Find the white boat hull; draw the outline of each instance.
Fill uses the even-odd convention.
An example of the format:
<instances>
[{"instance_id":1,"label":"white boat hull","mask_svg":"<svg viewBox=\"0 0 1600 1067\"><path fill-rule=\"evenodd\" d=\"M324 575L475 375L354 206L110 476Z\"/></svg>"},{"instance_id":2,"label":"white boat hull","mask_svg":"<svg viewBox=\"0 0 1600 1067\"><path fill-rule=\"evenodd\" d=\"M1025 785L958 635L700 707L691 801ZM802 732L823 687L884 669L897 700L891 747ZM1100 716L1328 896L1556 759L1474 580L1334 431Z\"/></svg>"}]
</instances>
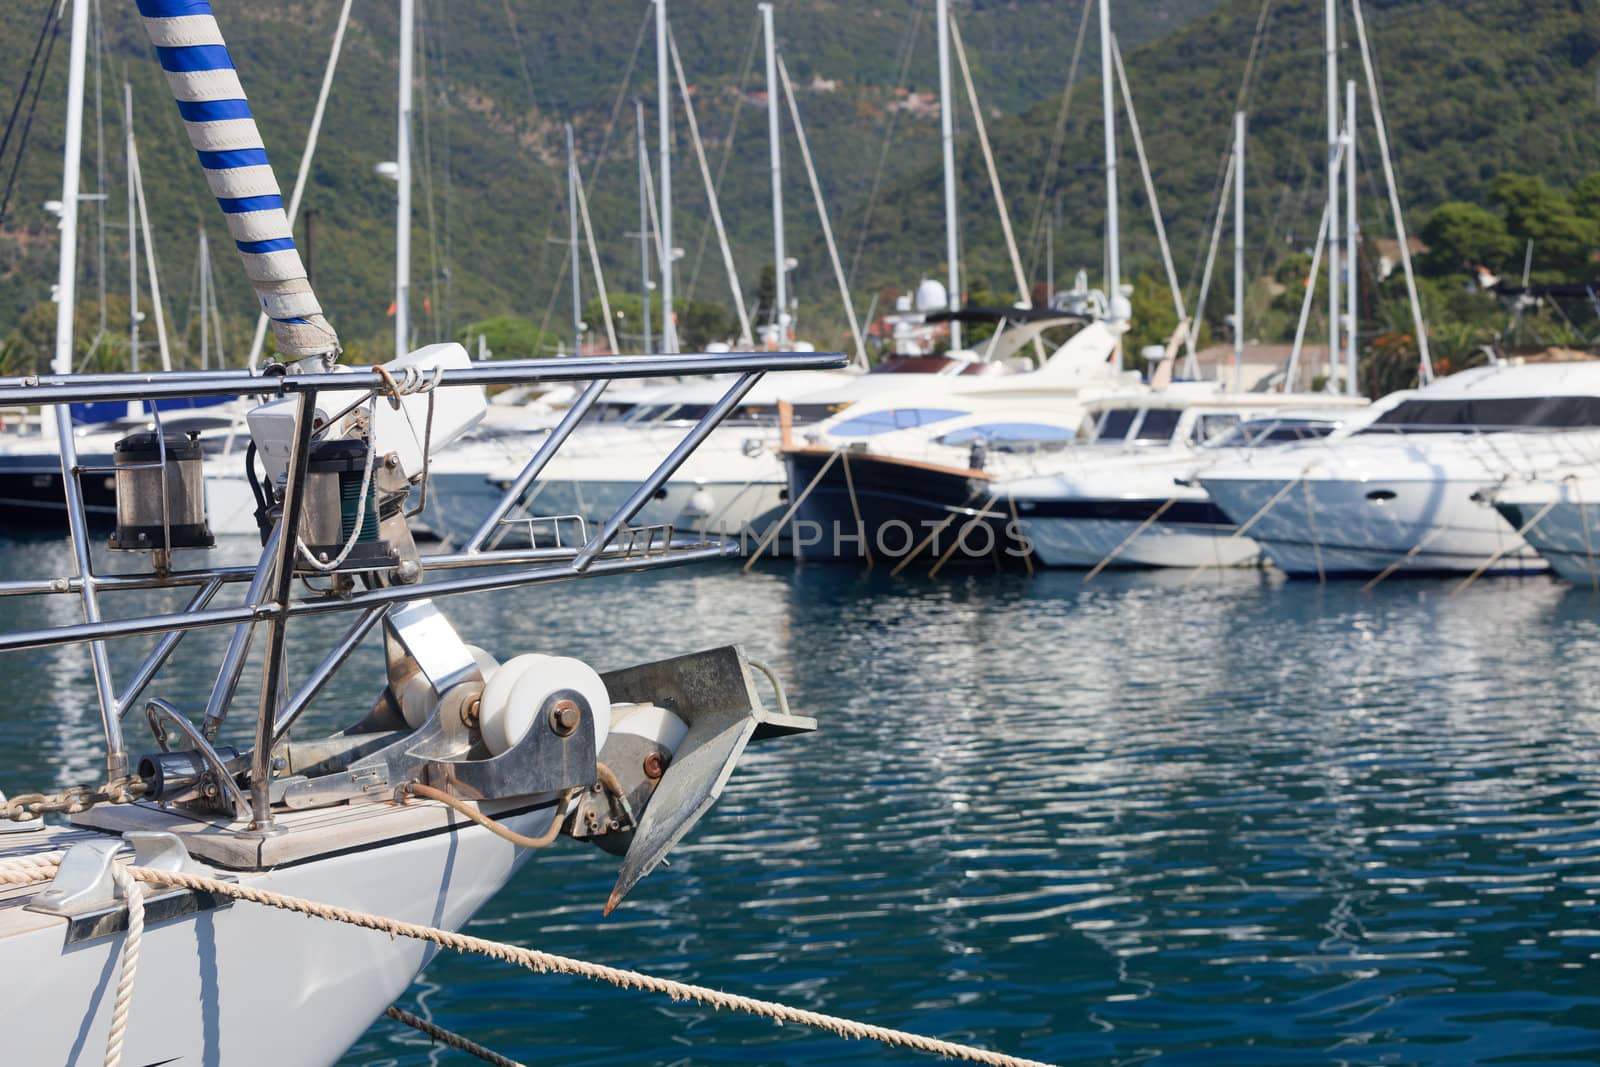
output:
<instances>
[{"instance_id":1,"label":"white boat hull","mask_svg":"<svg viewBox=\"0 0 1600 1067\"><path fill-rule=\"evenodd\" d=\"M1600 506L1568 498L1562 489L1563 498L1552 506L1526 531L1525 538L1559 577L1576 586L1600 590ZM1519 528L1535 518L1548 501L1548 496L1544 501L1526 500L1501 500L1496 505L1505 519Z\"/></svg>"},{"instance_id":2,"label":"white boat hull","mask_svg":"<svg viewBox=\"0 0 1600 1067\"><path fill-rule=\"evenodd\" d=\"M125 1039L124 1064L221 1064L233 1067L332 1064L410 984L436 951L421 943L242 902L145 928ZM458 930L498 891L529 855L480 828L469 826L240 877L251 886L413 922ZM19 910L0 929L0 968L7 976L0 1011L6 1062L20 1065L99 1063L104 1053L113 1007L124 934L65 946L66 921ZM502 820L521 833L539 833L551 818L547 808Z\"/></svg>"},{"instance_id":3,"label":"white boat hull","mask_svg":"<svg viewBox=\"0 0 1600 1067\"><path fill-rule=\"evenodd\" d=\"M1469 573L1486 566L1486 573L1527 573L1546 570L1546 562L1492 509L1472 498L1490 485L1480 480L1434 479L1412 480L1374 478L1351 481L1310 477L1291 487L1274 505L1266 506L1290 481L1282 478L1214 478L1202 473L1201 481L1218 506L1237 524L1256 519L1249 532L1275 566L1294 576L1360 576L1377 574L1393 566L1401 573Z\"/></svg>"},{"instance_id":4,"label":"white boat hull","mask_svg":"<svg viewBox=\"0 0 1600 1067\"><path fill-rule=\"evenodd\" d=\"M1167 567L1179 568L1256 566L1261 561L1261 550L1251 539L1231 537L1234 527L1178 522L1168 523L1159 520L1141 530L1142 519L1033 518L1023 517L1022 530L1032 547L1035 561L1051 567L1092 568L1107 560L1107 567L1136 568Z\"/></svg>"}]
</instances>

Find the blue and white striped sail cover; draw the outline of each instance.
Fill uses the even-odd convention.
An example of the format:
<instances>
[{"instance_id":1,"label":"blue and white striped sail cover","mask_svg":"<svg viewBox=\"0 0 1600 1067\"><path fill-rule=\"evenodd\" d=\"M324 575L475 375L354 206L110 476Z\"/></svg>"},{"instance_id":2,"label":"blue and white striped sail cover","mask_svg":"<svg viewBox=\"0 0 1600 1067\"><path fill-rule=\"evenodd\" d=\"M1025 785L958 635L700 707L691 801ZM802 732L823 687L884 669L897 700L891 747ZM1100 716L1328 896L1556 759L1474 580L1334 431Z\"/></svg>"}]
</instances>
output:
<instances>
[{"instance_id":1,"label":"blue and white striped sail cover","mask_svg":"<svg viewBox=\"0 0 1600 1067\"><path fill-rule=\"evenodd\" d=\"M251 283L272 326L280 354L289 360L338 352L338 336L322 314L294 241L280 190L232 60L208 0L136 0L139 9L212 192L221 207Z\"/></svg>"}]
</instances>

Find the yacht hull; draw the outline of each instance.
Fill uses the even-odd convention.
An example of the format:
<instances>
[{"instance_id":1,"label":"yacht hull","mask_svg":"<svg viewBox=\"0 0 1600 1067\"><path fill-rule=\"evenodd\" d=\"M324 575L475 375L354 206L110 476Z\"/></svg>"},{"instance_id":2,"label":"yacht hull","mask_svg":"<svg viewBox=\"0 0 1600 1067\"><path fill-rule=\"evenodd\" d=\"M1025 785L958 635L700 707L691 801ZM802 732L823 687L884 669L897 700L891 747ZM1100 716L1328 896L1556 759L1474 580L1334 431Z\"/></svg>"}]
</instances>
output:
<instances>
[{"instance_id":1,"label":"yacht hull","mask_svg":"<svg viewBox=\"0 0 1600 1067\"><path fill-rule=\"evenodd\" d=\"M1557 575L1571 584L1585 588L1600 590L1600 507L1571 500L1564 500L1549 508L1525 534L1526 539ZM1506 502L1497 502L1495 507L1510 525L1519 529L1535 518L1544 505L1530 502Z\"/></svg>"},{"instance_id":2,"label":"yacht hull","mask_svg":"<svg viewBox=\"0 0 1600 1067\"><path fill-rule=\"evenodd\" d=\"M249 903L242 902L145 927L121 1062L129 1064L219 1064L235 1067L332 1064L409 985L436 951L425 944ZM502 887L529 855L477 826L468 825L271 870L238 874L246 885L408 921L458 930ZM0 926L0 970L12 977L0 1006L7 1062L21 1064L99 1063L106 1045L125 934L65 945L67 921L15 908ZM539 833L552 817L548 808L501 820L520 833ZM9 905L26 891L16 889L0 896Z\"/></svg>"},{"instance_id":3,"label":"yacht hull","mask_svg":"<svg viewBox=\"0 0 1600 1067\"><path fill-rule=\"evenodd\" d=\"M61 470L55 455L0 455L0 508L4 510L6 526L66 530L67 522ZM108 527L115 521L115 493L112 475L107 471L82 472L78 479L83 493L86 517L96 527ZM111 456L80 456L80 463L86 466L107 467L111 466Z\"/></svg>"},{"instance_id":4,"label":"yacht hull","mask_svg":"<svg viewBox=\"0 0 1600 1067\"><path fill-rule=\"evenodd\" d=\"M1092 568L1104 562L1110 567L1147 568L1247 567L1261 563L1261 550L1249 537L1235 537L1236 525L1208 500L1180 501L1168 507L1154 522L1150 521L1166 500L1122 500L1021 501L1022 531L1031 543L1035 561L1051 567Z\"/></svg>"},{"instance_id":5,"label":"yacht hull","mask_svg":"<svg viewBox=\"0 0 1600 1067\"><path fill-rule=\"evenodd\" d=\"M796 450L786 453L790 499L800 501L784 532L793 539L795 557L808 560L849 561L872 559L902 560L912 555L936 560L950 551L950 562L1021 563L1028 553L1021 532L1004 502L983 509L993 491L983 472L951 468L852 451L829 464L829 450Z\"/></svg>"},{"instance_id":6,"label":"yacht hull","mask_svg":"<svg viewBox=\"0 0 1600 1067\"><path fill-rule=\"evenodd\" d=\"M1533 573L1547 569L1547 564L1493 509L1473 500L1475 494L1490 487L1484 482L1449 479L1388 480L1379 478L1347 480L1307 477L1295 485L1279 477L1213 477L1201 474L1201 481L1217 505L1236 523L1254 521L1249 532L1274 565L1294 577L1370 576L1394 567L1395 573L1420 574L1470 573L1480 569L1497 574ZM1291 487L1274 503L1269 502L1287 486Z\"/></svg>"}]
</instances>

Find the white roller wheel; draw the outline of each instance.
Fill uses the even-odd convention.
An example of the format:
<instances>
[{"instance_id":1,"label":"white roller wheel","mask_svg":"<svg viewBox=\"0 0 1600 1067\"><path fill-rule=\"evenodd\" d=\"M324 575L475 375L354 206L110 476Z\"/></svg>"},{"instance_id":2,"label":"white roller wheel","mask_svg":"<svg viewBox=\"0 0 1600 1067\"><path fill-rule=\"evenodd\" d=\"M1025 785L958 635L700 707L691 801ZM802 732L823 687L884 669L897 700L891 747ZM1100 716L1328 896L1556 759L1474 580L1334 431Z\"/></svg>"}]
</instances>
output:
<instances>
[{"instance_id":1,"label":"white roller wheel","mask_svg":"<svg viewBox=\"0 0 1600 1067\"><path fill-rule=\"evenodd\" d=\"M596 752L603 746L610 728L610 700L598 673L581 661L567 657L527 654L513 659L498 668L489 679L481 699L479 726L485 745L493 755L499 755L515 746L532 727L549 696L558 690L573 690L581 695L593 713Z\"/></svg>"},{"instance_id":2,"label":"white roller wheel","mask_svg":"<svg viewBox=\"0 0 1600 1067\"><path fill-rule=\"evenodd\" d=\"M431 714L437 700L437 696L428 678L419 671L411 675L402 688L398 697L401 712L408 726L414 730L423 725Z\"/></svg>"},{"instance_id":3,"label":"white roller wheel","mask_svg":"<svg viewBox=\"0 0 1600 1067\"><path fill-rule=\"evenodd\" d=\"M618 705L616 717L612 725L612 732L634 735L662 746L671 754L676 753L688 731L688 724L674 714L658 706L647 704Z\"/></svg>"}]
</instances>

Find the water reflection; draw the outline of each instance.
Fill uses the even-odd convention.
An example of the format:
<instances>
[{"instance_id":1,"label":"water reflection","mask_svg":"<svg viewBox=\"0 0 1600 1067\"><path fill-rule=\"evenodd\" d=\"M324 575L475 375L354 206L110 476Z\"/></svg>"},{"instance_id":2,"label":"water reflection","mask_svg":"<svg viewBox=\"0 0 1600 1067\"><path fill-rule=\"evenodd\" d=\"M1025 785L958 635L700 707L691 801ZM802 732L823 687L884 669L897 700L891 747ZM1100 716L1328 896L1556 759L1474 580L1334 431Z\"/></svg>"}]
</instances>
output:
<instances>
[{"instance_id":1,"label":"water reflection","mask_svg":"<svg viewBox=\"0 0 1600 1067\"><path fill-rule=\"evenodd\" d=\"M945 574L937 581L841 568L773 566L744 576L733 566L550 587L458 602L465 636L505 656L530 648L583 656L603 669L735 640L782 672L796 707L819 716L819 734L755 748L713 813L611 921L598 916L616 868L609 858L569 845L542 856L475 924L478 933L1068 1063L1376 1063L1592 1062L1600 1056L1600 745L1596 597L1542 580L1483 581L1452 597L1447 582L1393 581L1366 595L1357 584L1287 582L1264 573L1187 576ZM882 1050L588 985L442 957L403 1004L522 1060L544 1064L885 1063ZM83 663L55 653L12 657L41 680L0 713L7 779L74 778L98 718ZM379 669L375 643L319 701L312 718L330 726L371 700ZM428 1047L382 1022L345 1062L428 1064ZM206 684L226 633L198 635L168 686ZM55 546L23 545L5 555L10 574L36 566ZM316 658L309 639L295 648L300 671ZM73 603L24 608L70 618ZM125 672L139 650L114 650Z\"/></svg>"}]
</instances>

